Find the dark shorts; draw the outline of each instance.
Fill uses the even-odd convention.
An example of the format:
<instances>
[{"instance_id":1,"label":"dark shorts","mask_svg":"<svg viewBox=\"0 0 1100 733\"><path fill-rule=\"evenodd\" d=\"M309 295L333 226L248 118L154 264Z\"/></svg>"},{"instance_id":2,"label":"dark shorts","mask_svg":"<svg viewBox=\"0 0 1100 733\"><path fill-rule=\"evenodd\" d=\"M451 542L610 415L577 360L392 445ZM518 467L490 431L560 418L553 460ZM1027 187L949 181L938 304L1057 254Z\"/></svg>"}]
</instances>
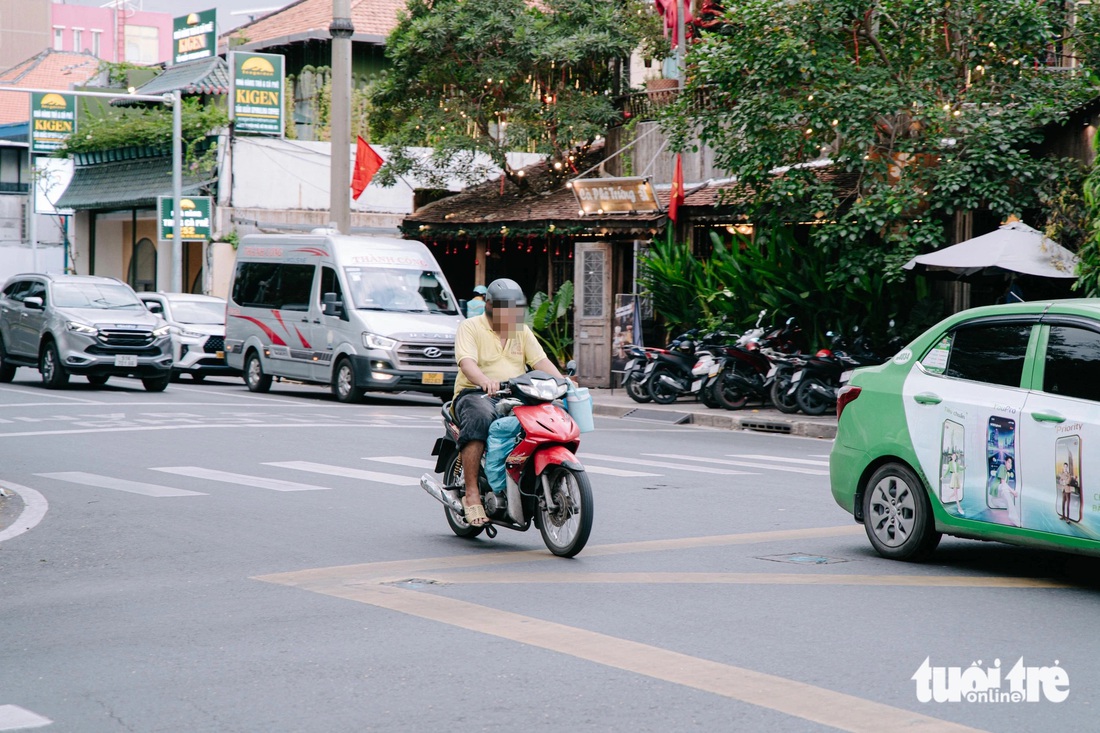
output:
<instances>
[{"instance_id":1,"label":"dark shorts","mask_svg":"<svg viewBox=\"0 0 1100 733\"><path fill-rule=\"evenodd\" d=\"M454 411L460 430L458 445L460 450L468 443L472 441L486 442L488 437L490 425L497 416L496 411L497 400L490 397L479 388L463 390L454 400Z\"/></svg>"}]
</instances>

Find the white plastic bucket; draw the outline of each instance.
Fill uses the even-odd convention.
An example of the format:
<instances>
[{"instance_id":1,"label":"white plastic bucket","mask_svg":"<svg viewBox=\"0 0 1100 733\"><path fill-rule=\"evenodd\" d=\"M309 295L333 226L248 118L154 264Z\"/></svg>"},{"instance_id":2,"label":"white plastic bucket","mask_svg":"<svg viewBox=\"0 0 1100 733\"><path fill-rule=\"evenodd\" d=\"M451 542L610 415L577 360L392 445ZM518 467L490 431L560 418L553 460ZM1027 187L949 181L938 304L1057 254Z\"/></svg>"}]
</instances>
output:
<instances>
[{"instance_id":1,"label":"white plastic bucket","mask_svg":"<svg viewBox=\"0 0 1100 733\"><path fill-rule=\"evenodd\" d=\"M578 426L581 433L594 431L593 407L588 387L580 387L575 389L571 389L567 395L566 404L567 410Z\"/></svg>"}]
</instances>

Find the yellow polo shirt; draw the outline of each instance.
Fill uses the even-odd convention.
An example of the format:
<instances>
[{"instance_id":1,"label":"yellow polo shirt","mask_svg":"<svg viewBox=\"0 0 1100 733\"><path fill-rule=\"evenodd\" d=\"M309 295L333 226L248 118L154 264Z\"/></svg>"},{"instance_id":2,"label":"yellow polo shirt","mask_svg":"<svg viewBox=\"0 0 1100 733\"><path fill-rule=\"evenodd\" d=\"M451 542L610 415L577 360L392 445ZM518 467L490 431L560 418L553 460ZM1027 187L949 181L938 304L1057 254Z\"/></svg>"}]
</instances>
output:
<instances>
[{"instance_id":1,"label":"yellow polo shirt","mask_svg":"<svg viewBox=\"0 0 1100 733\"><path fill-rule=\"evenodd\" d=\"M533 366L547 356L528 325L523 324L518 334L507 340L502 347L499 335L492 328L487 315L483 314L463 321L458 327L455 342L456 361L460 366L463 359L472 358L484 374L492 380L501 382L525 374L525 365ZM460 369L455 386L455 396L465 389L476 387Z\"/></svg>"}]
</instances>

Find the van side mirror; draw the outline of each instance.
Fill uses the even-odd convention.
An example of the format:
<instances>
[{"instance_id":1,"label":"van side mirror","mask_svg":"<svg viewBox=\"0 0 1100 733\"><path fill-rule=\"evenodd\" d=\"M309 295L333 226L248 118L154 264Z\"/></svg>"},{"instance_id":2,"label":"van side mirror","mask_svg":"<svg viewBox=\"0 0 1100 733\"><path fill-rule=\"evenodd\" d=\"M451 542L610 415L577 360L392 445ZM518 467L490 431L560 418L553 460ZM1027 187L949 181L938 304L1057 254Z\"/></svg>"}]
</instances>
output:
<instances>
[{"instance_id":1,"label":"van side mirror","mask_svg":"<svg viewBox=\"0 0 1100 733\"><path fill-rule=\"evenodd\" d=\"M467 310L468 300L466 299L458 299L458 306L459 312L465 316L467 314Z\"/></svg>"},{"instance_id":2,"label":"van side mirror","mask_svg":"<svg viewBox=\"0 0 1100 733\"><path fill-rule=\"evenodd\" d=\"M322 297L322 311L325 315L342 318L344 315L343 303L338 298L337 294L333 292L325 292Z\"/></svg>"},{"instance_id":3,"label":"van side mirror","mask_svg":"<svg viewBox=\"0 0 1100 733\"><path fill-rule=\"evenodd\" d=\"M37 296L31 296L33 297L28 297L23 300L24 305L29 309L42 310L44 306L44 302L42 298Z\"/></svg>"},{"instance_id":4,"label":"van side mirror","mask_svg":"<svg viewBox=\"0 0 1100 733\"><path fill-rule=\"evenodd\" d=\"M577 362L574 360L569 360L565 366L565 372L566 376L575 376L577 369Z\"/></svg>"}]
</instances>

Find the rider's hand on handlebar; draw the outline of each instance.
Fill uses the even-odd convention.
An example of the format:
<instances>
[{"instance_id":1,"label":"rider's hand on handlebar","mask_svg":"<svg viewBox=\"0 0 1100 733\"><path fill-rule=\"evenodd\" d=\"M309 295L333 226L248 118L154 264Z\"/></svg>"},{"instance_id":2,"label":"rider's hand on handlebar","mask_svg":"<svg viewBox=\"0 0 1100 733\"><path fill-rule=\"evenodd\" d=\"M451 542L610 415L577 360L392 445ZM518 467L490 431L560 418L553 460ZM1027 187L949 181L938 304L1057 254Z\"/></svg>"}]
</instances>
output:
<instances>
[{"instance_id":1,"label":"rider's hand on handlebar","mask_svg":"<svg viewBox=\"0 0 1100 733\"><path fill-rule=\"evenodd\" d=\"M501 390L501 385L498 381L487 380L479 385L484 392L490 395L493 395Z\"/></svg>"}]
</instances>

